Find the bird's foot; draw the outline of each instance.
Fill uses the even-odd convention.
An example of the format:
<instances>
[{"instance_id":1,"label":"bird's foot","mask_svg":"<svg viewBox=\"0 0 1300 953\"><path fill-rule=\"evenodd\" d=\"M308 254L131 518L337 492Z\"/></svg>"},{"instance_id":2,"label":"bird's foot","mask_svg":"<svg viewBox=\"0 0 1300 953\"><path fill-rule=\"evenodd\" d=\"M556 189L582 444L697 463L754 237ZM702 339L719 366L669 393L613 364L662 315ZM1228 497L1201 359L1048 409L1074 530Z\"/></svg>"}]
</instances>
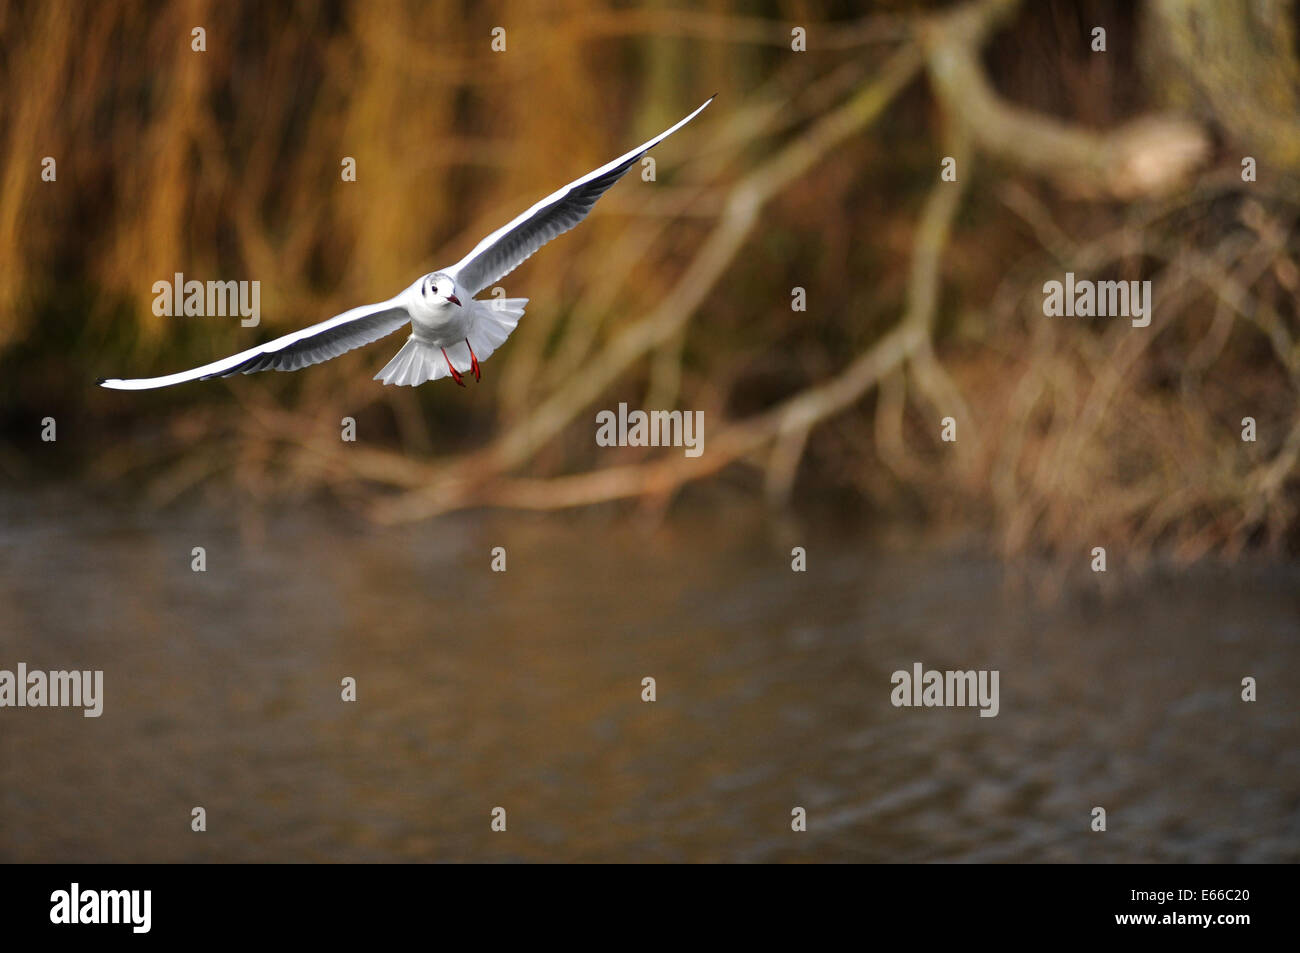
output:
<instances>
[{"instance_id":1,"label":"bird's foot","mask_svg":"<svg viewBox=\"0 0 1300 953\"><path fill-rule=\"evenodd\" d=\"M447 355L445 348L441 348L442 352L452 377L458 386L464 387L466 386L461 374L457 371Z\"/></svg>"},{"instance_id":2,"label":"bird's foot","mask_svg":"<svg viewBox=\"0 0 1300 953\"><path fill-rule=\"evenodd\" d=\"M466 343L470 353L472 361L471 369L477 383L481 378L481 376L479 363L467 338L466 339Z\"/></svg>"}]
</instances>

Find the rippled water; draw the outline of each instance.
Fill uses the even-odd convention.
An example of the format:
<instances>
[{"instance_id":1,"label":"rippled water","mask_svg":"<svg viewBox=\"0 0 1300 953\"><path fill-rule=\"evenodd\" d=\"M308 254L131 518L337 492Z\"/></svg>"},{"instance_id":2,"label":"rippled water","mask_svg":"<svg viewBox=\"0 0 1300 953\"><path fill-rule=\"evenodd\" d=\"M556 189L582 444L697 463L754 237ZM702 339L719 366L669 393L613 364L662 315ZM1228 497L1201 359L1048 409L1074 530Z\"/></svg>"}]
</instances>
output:
<instances>
[{"instance_id":1,"label":"rippled water","mask_svg":"<svg viewBox=\"0 0 1300 953\"><path fill-rule=\"evenodd\" d=\"M0 859L12 861L617 861L1251 861L1300 859L1300 737L1294 709L1300 648L1300 567L1164 574L1117 600L1073 597L1043 608L1014 593L995 562L937 550L874 547L864 535L805 528L793 540L809 549L807 573L790 572L790 539L776 540L758 514L682 516L655 531L615 520L490 516L379 531L315 508L272 521L260 542L210 510L179 510L158 517L67 498L0 498L0 667L104 669L105 710L98 720L60 709L0 709ZM890 673L919 661L934 669L1000 669L1000 714L892 707ZM1258 677L1260 701L1239 701L1242 676ZM507 572L490 572L491 547L507 547ZM791 807L807 808L808 832L790 831ZM1088 830L1094 805L1108 809L1108 831ZM191 572L191 548L206 546L208 572ZM507 833L489 830L491 808L507 808ZM190 832L193 806L207 808L208 831ZM339 700L344 676L357 678L359 701ZM657 702L640 701L644 676L657 679Z\"/></svg>"}]
</instances>

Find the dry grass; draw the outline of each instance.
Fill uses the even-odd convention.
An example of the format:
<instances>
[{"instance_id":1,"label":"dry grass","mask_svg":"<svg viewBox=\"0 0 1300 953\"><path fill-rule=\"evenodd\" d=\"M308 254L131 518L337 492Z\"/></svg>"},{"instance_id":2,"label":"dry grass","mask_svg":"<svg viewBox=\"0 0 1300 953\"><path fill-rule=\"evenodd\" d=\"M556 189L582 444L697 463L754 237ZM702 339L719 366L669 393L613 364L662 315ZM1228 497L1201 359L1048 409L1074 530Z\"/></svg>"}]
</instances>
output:
<instances>
[{"instance_id":1,"label":"dry grass","mask_svg":"<svg viewBox=\"0 0 1300 953\"><path fill-rule=\"evenodd\" d=\"M1141 64L1117 55L1098 66L1064 7L993 0L952 7L897 3L855 21L837 21L816 4L768 3L760 16L718 1L690 14L656 3L634 11L578 3L451 6L357 3L266 8L194 1L174 4L0 4L0 359L12 433L49 405L96 423L89 479L139 479L159 504L201 487L260 501L327 491L380 520L418 519L478 504L546 509L633 498L662 510L681 486L736 466L757 470L774 505L844 489L884 511L975 522L995 531L1005 552L1069 552L1123 540L1128 559L1294 546L1300 442L1296 235L1300 190L1282 149L1256 183L1242 183L1237 163L1253 146L1231 139L1268 123L1217 120L1212 76L1179 100L1176 75L1143 101ZM385 390L368 379L392 349L385 343L296 375L266 375L151 395L109 395L80 385L102 374L153 374L214 358L393 291L448 260L541 194L654 132L715 91L716 106L658 154L658 183L631 179L606 197L590 220L506 280L507 291L533 298L527 318L476 389ZM617 402L705 409L708 426L704 458L595 450L589 415ZM1067 272L1155 282L1154 324L1042 317L1042 283ZM264 326L251 333L233 319L154 317L151 286L180 270L190 277L260 280ZM986 71L979 55L1008 24L1039 69L1089 78L1054 95L1052 116L1028 104L1046 92L1005 86L1026 64ZM1071 116L1098 113L1097 91L1123 89L1133 106L1101 129ZM959 182L934 181L942 155L959 156ZM808 25L811 53L788 51L792 23ZM1191 56L1193 33L1171 31L1170 57ZM362 443L340 444L338 420L358 419ZM1266 69L1273 101L1294 62ZM1094 19L1122 20L1128 5L1097 3ZM958 418L958 444L938 440L942 416ZM793 285L809 289L808 313L788 310ZM1242 416L1259 420L1259 442L1239 440ZM58 183L39 181L44 155L57 157ZM341 157L357 159L358 182L340 181ZM191 52L190 29L206 27L208 52ZM488 47L495 25L507 27L507 54ZM1291 44L1270 41L1267 56L1291 57ZM1238 88L1233 110L1251 111Z\"/></svg>"}]
</instances>

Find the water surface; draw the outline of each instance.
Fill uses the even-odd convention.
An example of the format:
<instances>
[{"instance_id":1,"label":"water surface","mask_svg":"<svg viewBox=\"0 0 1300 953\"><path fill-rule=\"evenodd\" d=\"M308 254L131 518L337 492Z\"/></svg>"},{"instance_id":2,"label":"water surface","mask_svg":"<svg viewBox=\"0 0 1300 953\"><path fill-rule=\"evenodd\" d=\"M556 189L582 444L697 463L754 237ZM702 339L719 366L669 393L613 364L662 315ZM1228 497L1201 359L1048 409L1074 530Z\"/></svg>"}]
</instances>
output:
<instances>
[{"instance_id":1,"label":"water surface","mask_svg":"<svg viewBox=\"0 0 1300 953\"><path fill-rule=\"evenodd\" d=\"M60 709L0 709L0 861L1292 861L1300 859L1300 735L1295 718L1300 568L1209 568L1157 575L1114 601L1075 596L1038 606L1007 584L996 561L938 548L875 546L859 531L803 528L794 535L808 549L808 572L790 572L790 538L772 534L761 514L680 515L653 531L624 518L465 517L392 530L369 529L324 508L292 510L249 535L216 509L177 509L160 515L107 507L67 493L48 498L0 497L0 667L104 669L104 714L98 720ZM981 719L975 710L893 708L889 675L918 661L937 669L999 669L1000 715ZM1258 677L1260 701L1239 701L1242 676ZM1089 831L1092 807L1107 808L1108 831ZM206 547L208 572L190 571L192 547ZM790 831L792 807L808 810L807 833ZM507 548L507 572L490 571L492 547ZM207 832L189 830L193 806L207 809ZM507 808L507 832L489 830L493 807ZM344 676L357 679L358 702L339 699ZM645 676L657 679L657 702L640 700Z\"/></svg>"}]
</instances>

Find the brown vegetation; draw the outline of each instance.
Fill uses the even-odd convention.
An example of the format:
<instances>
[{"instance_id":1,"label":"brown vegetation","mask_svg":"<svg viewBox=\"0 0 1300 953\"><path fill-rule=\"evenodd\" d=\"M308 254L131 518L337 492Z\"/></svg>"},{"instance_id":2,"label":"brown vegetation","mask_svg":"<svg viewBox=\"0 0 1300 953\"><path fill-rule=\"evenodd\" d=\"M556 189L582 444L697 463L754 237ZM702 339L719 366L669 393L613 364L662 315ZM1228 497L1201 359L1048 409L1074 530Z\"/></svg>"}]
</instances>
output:
<instances>
[{"instance_id":1,"label":"brown vegetation","mask_svg":"<svg viewBox=\"0 0 1300 953\"><path fill-rule=\"evenodd\" d=\"M1182 558L1294 543L1300 427L1296 241L1300 162L1293 4L1227 5L1201 0L1077 4L981 0L953 5L905 4L839 23L781 2L754 16L714 3L706 13L561 4L545 17L511 2L464 13L365 2L275 10L193 1L154 12L136 4L1 6L0 357L10 434L27 434L47 406L61 407L101 435L88 459L93 480L141 477L161 502L200 486L270 500L326 489L383 522L416 520L476 505L553 509L632 499L662 508L686 484L737 466L758 472L774 505L833 490L892 513L971 520L995 530L1006 552L1070 550L1123 538L1131 554L1166 548ZM88 385L99 374L167 373L395 292L424 271L459 258L478 238L555 186L611 157L716 91L716 106L658 153L658 183L621 183L581 228L552 244L505 283L534 303L477 388L384 389L370 379L399 337L296 375L260 375L154 395L98 393ZM592 414L617 403L706 410L706 453L595 450ZM151 284L174 273L260 279L265 327L251 333L232 320L155 318ZM1157 308L1148 329L1117 319L1044 318L1042 284L1069 271L1100 279L1152 280ZM361 422L361 443L338 440L341 416ZM789 29L807 26L809 52L790 52ZM58 183L38 179L43 155L59 158ZM357 158L358 183L339 182L341 156ZM508 53L490 52L489 30L506 25ZM208 52L190 52L192 26L207 26ZM790 288L808 288L809 311L790 311ZM956 418L959 441L941 443L939 419ZM1240 440L1242 417L1258 419L1258 443ZM1088 48L1095 25L1107 27L1108 52ZM1258 182L1242 181L1242 156L1258 160ZM957 182L938 179L943 156L956 159ZM26 473L25 454L11 449L5 467Z\"/></svg>"}]
</instances>

